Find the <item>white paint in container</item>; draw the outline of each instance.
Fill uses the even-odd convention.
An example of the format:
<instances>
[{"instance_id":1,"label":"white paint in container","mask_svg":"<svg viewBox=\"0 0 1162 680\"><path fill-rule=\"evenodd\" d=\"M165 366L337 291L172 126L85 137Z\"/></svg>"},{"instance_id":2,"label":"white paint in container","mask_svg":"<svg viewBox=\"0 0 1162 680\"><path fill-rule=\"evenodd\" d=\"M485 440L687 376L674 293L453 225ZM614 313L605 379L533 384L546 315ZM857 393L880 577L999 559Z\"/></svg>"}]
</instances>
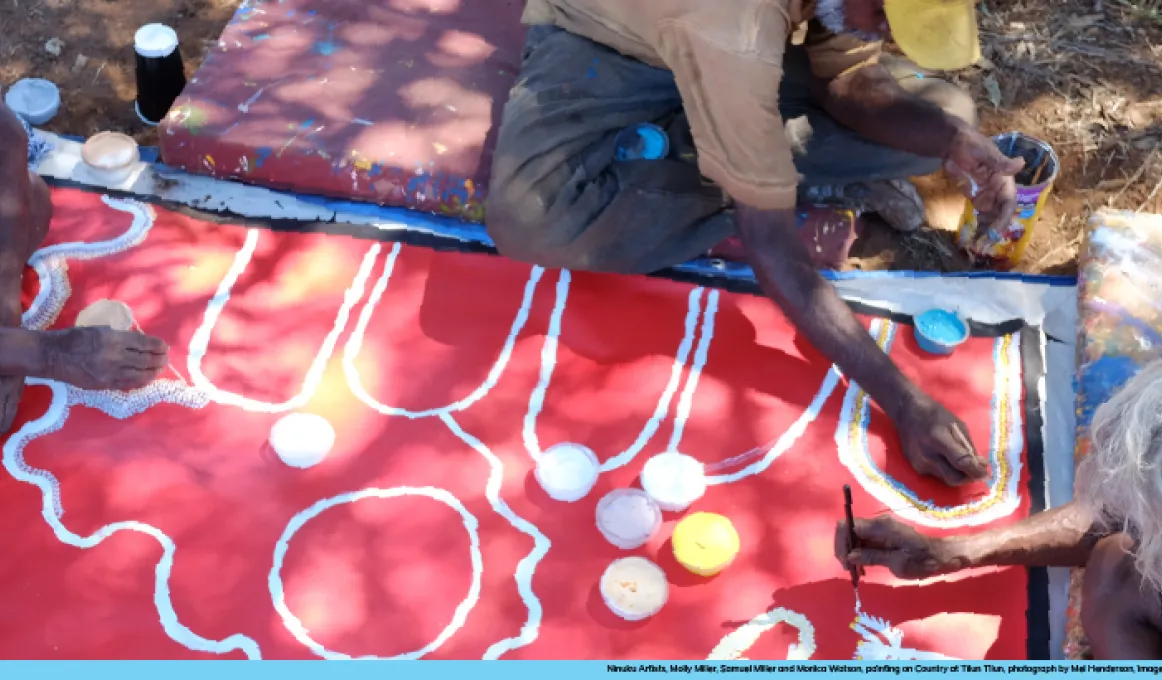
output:
<instances>
[{"instance_id":1,"label":"white paint in container","mask_svg":"<svg viewBox=\"0 0 1162 680\"><path fill-rule=\"evenodd\" d=\"M31 125L36 126L43 125L52 119L57 113L61 104L61 99L59 90L55 84L48 80L37 78L28 78L15 82L5 96L5 103L10 109L23 118Z\"/></svg>"},{"instance_id":2,"label":"white paint in container","mask_svg":"<svg viewBox=\"0 0 1162 680\"><path fill-rule=\"evenodd\" d=\"M269 441L272 448L282 461L290 467L305 469L321 463L326 457L335 443L336 433L330 423L321 415L306 413L293 413L280 418L272 428Z\"/></svg>"},{"instance_id":3,"label":"white paint in container","mask_svg":"<svg viewBox=\"0 0 1162 680\"><path fill-rule=\"evenodd\" d=\"M669 587L664 571L650 560L635 556L617 560L608 566L600 579L600 591L606 605L615 614L626 621L640 621L655 615L667 603Z\"/></svg>"},{"instance_id":4,"label":"white paint in container","mask_svg":"<svg viewBox=\"0 0 1162 680\"><path fill-rule=\"evenodd\" d=\"M109 185L121 184L130 176L140 161L139 147L134 139L124 134L113 132L101 132L87 140L81 150L81 156L90 174L101 183Z\"/></svg>"},{"instance_id":5,"label":"white paint in container","mask_svg":"<svg viewBox=\"0 0 1162 680\"><path fill-rule=\"evenodd\" d=\"M583 498L591 491L597 480L600 472L600 464L595 453L587 447L573 443L560 443L546 450L538 461L534 474L538 482L549 496L555 500L563 502L574 502Z\"/></svg>"},{"instance_id":6,"label":"white paint in container","mask_svg":"<svg viewBox=\"0 0 1162 680\"><path fill-rule=\"evenodd\" d=\"M661 510L653 500L644 491L637 489L615 489L604 496L599 502L596 509L596 520L598 529L611 544L622 549L631 550L646 544L660 529L662 522Z\"/></svg>"},{"instance_id":7,"label":"white paint in container","mask_svg":"<svg viewBox=\"0 0 1162 680\"><path fill-rule=\"evenodd\" d=\"M640 477L643 489L663 511L680 512L684 511L705 494L707 486L704 464L692 457L678 452L667 452L652 457L644 466Z\"/></svg>"}]
</instances>

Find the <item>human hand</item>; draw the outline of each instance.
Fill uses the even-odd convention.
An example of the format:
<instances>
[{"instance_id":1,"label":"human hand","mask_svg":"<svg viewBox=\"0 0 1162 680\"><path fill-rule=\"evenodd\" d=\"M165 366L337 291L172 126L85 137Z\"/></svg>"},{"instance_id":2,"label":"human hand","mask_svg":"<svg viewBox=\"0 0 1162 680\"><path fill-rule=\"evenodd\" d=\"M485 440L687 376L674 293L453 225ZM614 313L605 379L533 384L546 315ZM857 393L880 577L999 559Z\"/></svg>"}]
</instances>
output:
<instances>
[{"instance_id":1,"label":"human hand","mask_svg":"<svg viewBox=\"0 0 1162 680\"><path fill-rule=\"evenodd\" d=\"M910 400L900 411L896 423L904 456L918 473L938 478L951 486L960 486L970 481L986 479L988 473L988 467L985 461L977 455L963 422L937 402L924 395Z\"/></svg>"},{"instance_id":2,"label":"human hand","mask_svg":"<svg viewBox=\"0 0 1162 680\"><path fill-rule=\"evenodd\" d=\"M1014 176L1024 168L1024 160L1005 157L991 139L966 124L959 127L952 140L944 159L944 168L953 179L959 182L979 215L977 237L993 226L1005 226L1011 221L1016 209L1016 186Z\"/></svg>"},{"instance_id":3,"label":"human hand","mask_svg":"<svg viewBox=\"0 0 1162 680\"><path fill-rule=\"evenodd\" d=\"M78 327L45 333L43 346L46 374L41 377L59 381L84 389L97 390L109 389L126 390L143 387L153 381L168 364L168 346L159 339L136 332L114 330L108 327Z\"/></svg>"},{"instance_id":4,"label":"human hand","mask_svg":"<svg viewBox=\"0 0 1162 680\"><path fill-rule=\"evenodd\" d=\"M896 577L904 579L921 579L969 566L963 558L951 557L945 543L938 539L925 536L890 517L884 517L870 519L854 519L856 545L852 546L847 521L837 522L835 537L835 556L845 570L853 567L880 566L887 567Z\"/></svg>"}]
</instances>

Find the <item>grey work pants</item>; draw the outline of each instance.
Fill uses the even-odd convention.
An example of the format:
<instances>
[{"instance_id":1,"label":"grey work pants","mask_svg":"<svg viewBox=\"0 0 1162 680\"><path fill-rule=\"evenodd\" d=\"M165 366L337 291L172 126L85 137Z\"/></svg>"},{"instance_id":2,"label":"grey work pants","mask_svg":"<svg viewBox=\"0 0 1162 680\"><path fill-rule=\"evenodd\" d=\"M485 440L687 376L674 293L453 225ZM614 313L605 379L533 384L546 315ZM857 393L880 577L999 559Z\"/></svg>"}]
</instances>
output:
<instances>
[{"instance_id":1,"label":"grey work pants","mask_svg":"<svg viewBox=\"0 0 1162 680\"><path fill-rule=\"evenodd\" d=\"M698 257L735 232L733 214L721 189L700 175L674 74L620 54L592 41L549 25L529 28L520 75L502 115L486 204L487 230L503 255L548 267L623 273L649 273ZM935 171L940 163L867 141L829 117L811 99L809 66L804 48L788 44L779 104L803 186L833 185L925 175ZM967 120L976 117L971 97L950 83L931 77L918 77L918 68L902 59L884 61L904 88ZM622 129L647 121L668 129L672 152L663 160L616 161L615 138Z\"/></svg>"}]
</instances>

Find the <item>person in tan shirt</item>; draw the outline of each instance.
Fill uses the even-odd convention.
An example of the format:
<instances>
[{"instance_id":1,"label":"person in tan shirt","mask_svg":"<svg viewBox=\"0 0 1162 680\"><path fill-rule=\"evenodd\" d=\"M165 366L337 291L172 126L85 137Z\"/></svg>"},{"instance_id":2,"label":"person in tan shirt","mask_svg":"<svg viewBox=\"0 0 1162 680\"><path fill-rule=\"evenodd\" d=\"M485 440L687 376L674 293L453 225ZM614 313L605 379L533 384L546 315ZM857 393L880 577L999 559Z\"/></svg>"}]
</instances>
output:
<instances>
[{"instance_id":1,"label":"person in tan shirt","mask_svg":"<svg viewBox=\"0 0 1162 680\"><path fill-rule=\"evenodd\" d=\"M1014 177L1023 162L1006 158L975 126L974 106L969 96L908 61L883 54L879 39L891 37L911 58L932 69L965 68L979 56L973 0L756 0L528 0L523 17L528 29L521 70L501 119L486 206L488 231L502 255L544 266L622 273L649 273L698 257L729 236L739 235L760 286L820 351L867 391L898 429L904 454L916 470L954 485L987 477L987 463L977 454L961 421L915 386L878 347L833 288L819 276L796 232L794 207L799 193L822 187L831 191L905 197L906 178L945 168L972 193L984 226L1011 218L1015 205Z\"/></svg>"}]
</instances>

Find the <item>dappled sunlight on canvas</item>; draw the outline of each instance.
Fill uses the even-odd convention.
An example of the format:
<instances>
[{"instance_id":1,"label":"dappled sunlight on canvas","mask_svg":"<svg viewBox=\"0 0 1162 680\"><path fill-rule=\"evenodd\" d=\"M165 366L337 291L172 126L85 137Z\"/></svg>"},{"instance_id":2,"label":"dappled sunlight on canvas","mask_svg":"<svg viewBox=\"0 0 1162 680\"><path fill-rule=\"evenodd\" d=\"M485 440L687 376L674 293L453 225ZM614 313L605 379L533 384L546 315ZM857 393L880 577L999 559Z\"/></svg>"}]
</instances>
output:
<instances>
[{"instance_id":1,"label":"dappled sunlight on canvas","mask_svg":"<svg viewBox=\"0 0 1162 680\"><path fill-rule=\"evenodd\" d=\"M831 554L834 525L844 514L841 487L851 483L857 516L900 514L918 496L920 519L949 532L1010 523L1029 514L1030 439L1024 438L1024 365L1017 336L977 337L939 363L917 352L900 326L880 317L859 317L877 340L897 338L890 355L936 398L949 401L980 443L998 428L998 457L1013 484L949 490L918 477L904 459L892 425L879 410L865 410L851 388L761 299L659 279L544 270L500 258L315 233L251 232L157 210L144 241L108 259L135 279L122 291L94 261L71 263L45 286L70 285L56 328L100 296L115 293L145 310L143 326L171 340L192 385L173 379L128 394L92 393L59 385L29 387L0 474L0 538L34 569L2 571L11 587L0 594L21 630L0 637L0 653L92 658L135 656L296 659L399 655L437 659L705 659L734 634L764 629L740 654L756 659L785 659L790 644L807 640L814 659L851 659L857 644L850 579ZM897 584L884 572L870 573L860 588L866 613L905 630L904 644L942 653L1007 658L1025 654L1030 599L1024 571L1003 569L924 584ZM610 492L638 487L645 462L665 451L681 451L718 467L688 510L647 515L631 551L597 528L597 506ZM630 554L654 561L666 576L668 599L651 617L633 622L617 615L599 581L611 563ZM727 518L739 540L734 560L712 577L678 563L673 532L679 521L702 511ZM592 448L600 468L591 489L573 502L552 501L535 473L549 446L566 442ZM64 220L94 233L142 207L57 188L53 203ZM336 439L315 458L280 457L272 446L272 428L305 415L319 416ZM946 516L921 501L958 503ZM607 532L629 517L603 517Z\"/></svg>"}]
</instances>

